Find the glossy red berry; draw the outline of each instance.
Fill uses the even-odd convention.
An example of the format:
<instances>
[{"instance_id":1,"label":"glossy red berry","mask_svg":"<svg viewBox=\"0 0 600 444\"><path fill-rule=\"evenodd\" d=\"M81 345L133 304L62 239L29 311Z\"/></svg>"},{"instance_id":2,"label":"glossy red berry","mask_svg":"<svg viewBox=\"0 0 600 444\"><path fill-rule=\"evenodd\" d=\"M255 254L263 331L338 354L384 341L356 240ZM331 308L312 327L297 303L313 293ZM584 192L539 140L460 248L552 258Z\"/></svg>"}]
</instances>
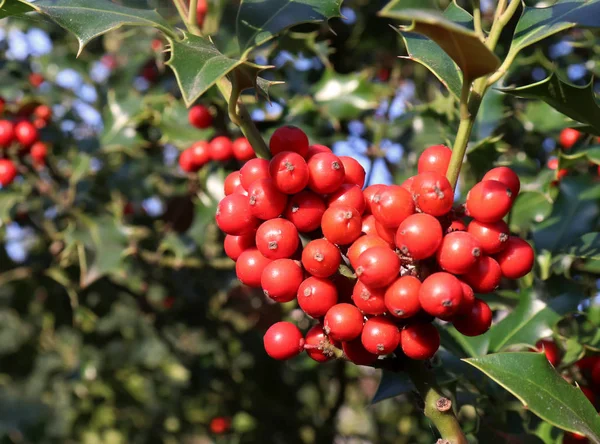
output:
<instances>
[{"instance_id":1,"label":"glossy red berry","mask_svg":"<svg viewBox=\"0 0 600 444\"><path fill-rule=\"evenodd\" d=\"M449 273L443 272L440 272L429 275L423 282L419 290L419 301L423 309L431 315L445 320L449 319L458 312L461 306L463 295L463 290L460 282L456 277Z\"/></svg>"},{"instance_id":2,"label":"glossy red berry","mask_svg":"<svg viewBox=\"0 0 600 444\"><path fill-rule=\"evenodd\" d=\"M269 161L265 159L256 158L250 160L245 164L244 164L240 170L240 178L241 184L244 189L248 190L251 184L255 181L261 179L270 178L269 171Z\"/></svg>"},{"instance_id":3,"label":"glossy red berry","mask_svg":"<svg viewBox=\"0 0 600 444\"><path fill-rule=\"evenodd\" d=\"M270 150L273 155L274 156L282 152L289 151L294 152L303 157L307 156L309 145L309 141L307 136L301 129L294 126L282 126L275 131L271 137L269 144Z\"/></svg>"},{"instance_id":4,"label":"glossy red berry","mask_svg":"<svg viewBox=\"0 0 600 444\"><path fill-rule=\"evenodd\" d=\"M408 191L412 194L412 189L414 181L417 176L412 176L403 181L403 182L400 186Z\"/></svg>"},{"instance_id":5,"label":"glossy red berry","mask_svg":"<svg viewBox=\"0 0 600 444\"><path fill-rule=\"evenodd\" d=\"M235 140L232 145L233 153L234 157L241 162L249 160L256 157L256 155L251 145L248 140L244 137L240 137Z\"/></svg>"},{"instance_id":6,"label":"glossy red berry","mask_svg":"<svg viewBox=\"0 0 600 444\"><path fill-rule=\"evenodd\" d=\"M212 160L219 161L227 161L233 157L233 143L228 137L224 136L218 136L211 141L209 145L210 156Z\"/></svg>"},{"instance_id":7,"label":"glossy red berry","mask_svg":"<svg viewBox=\"0 0 600 444\"><path fill-rule=\"evenodd\" d=\"M15 139L25 148L29 147L38 140L39 136L38 132L34 125L27 121L22 121L17 123L14 129Z\"/></svg>"},{"instance_id":8,"label":"glossy red berry","mask_svg":"<svg viewBox=\"0 0 600 444\"><path fill-rule=\"evenodd\" d=\"M381 191L386 188L386 185L377 184L375 185L371 185L367 187L363 190L363 194L365 198L366 207L365 208L365 214L371 214L374 203L375 196L377 196L377 201L379 201Z\"/></svg>"},{"instance_id":9,"label":"glossy red berry","mask_svg":"<svg viewBox=\"0 0 600 444\"><path fill-rule=\"evenodd\" d=\"M355 208L361 216L365 209L365 199L362 191L359 186L352 184L342 184L335 192L329 195L327 203L329 207L336 206L349 206Z\"/></svg>"},{"instance_id":10,"label":"glossy red berry","mask_svg":"<svg viewBox=\"0 0 600 444\"><path fill-rule=\"evenodd\" d=\"M245 250L239 257L236 263L236 275L241 282L246 285L253 288L261 288L261 280L262 274L267 265L273 261L264 257L256 248L252 247Z\"/></svg>"},{"instance_id":11,"label":"glossy red berry","mask_svg":"<svg viewBox=\"0 0 600 444\"><path fill-rule=\"evenodd\" d=\"M299 329L293 324L289 322L279 322L272 325L265 334L263 340L265 349L268 355L273 358L279 360L286 360L294 357L300 354L304 348L305 341L303 336Z\"/></svg>"},{"instance_id":12,"label":"glossy red berry","mask_svg":"<svg viewBox=\"0 0 600 444\"><path fill-rule=\"evenodd\" d=\"M50 107L42 104L43 105L38 105L35 109L33 113L36 118L46 121L47 122L51 119L52 115L52 111Z\"/></svg>"},{"instance_id":13,"label":"glossy red berry","mask_svg":"<svg viewBox=\"0 0 600 444\"><path fill-rule=\"evenodd\" d=\"M324 152L330 153L332 152L330 148L326 146L318 144L314 144L309 146L307 154L304 158L308 161L313 155Z\"/></svg>"},{"instance_id":14,"label":"glossy red berry","mask_svg":"<svg viewBox=\"0 0 600 444\"><path fill-rule=\"evenodd\" d=\"M559 137L559 141L566 151L572 148L581 136L583 134L577 130L573 128L566 128L561 131Z\"/></svg>"},{"instance_id":15,"label":"glossy red berry","mask_svg":"<svg viewBox=\"0 0 600 444\"><path fill-rule=\"evenodd\" d=\"M476 220L472 220L468 226L467 231L478 240L483 253L489 255L497 253L504 249L509 238L509 226L502 220L490 223L480 222Z\"/></svg>"},{"instance_id":16,"label":"glossy red berry","mask_svg":"<svg viewBox=\"0 0 600 444\"><path fill-rule=\"evenodd\" d=\"M336 246L326 239L317 239L308 243L304 248L302 254L302 264L307 272L314 276L324 278L331 276L337 271L342 259L340 252Z\"/></svg>"},{"instance_id":17,"label":"glossy red berry","mask_svg":"<svg viewBox=\"0 0 600 444\"><path fill-rule=\"evenodd\" d=\"M17 174L17 169L15 165L11 160L7 159L0 159L0 186L5 187L12 183L15 178L16 178Z\"/></svg>"},{"instance_id":18,"label":"glossy red berry","mask_svg":"<svg viewBox=\"0 0 600 444\"><path fill-rule=\"evenodd\" d=\"M425 172L416 176L412 185L413 194L416 206L423 212L435 216L442 216L448 213L452 208L454 197L454 192L447 178L439 173L431 172Z\"/></svg>"},{"instance_id":19,"label":"glossy red berry","mask_svg":"<svg viewBox=\"0 0 600 444\"><path fill-rule=\"evenodd\" d=\"M210 127L212 123L213 119L209 109L202 105L196 105L189 109L188 115L189 123L193 126L200 129L204 129Z\"/></svg>"},{"instance_id":20,"label":"glossy red berry","mask_svg":"<svg viewBox=\"0 0 600 444\"><path fill-rule=\"evenodd\" d=\"M261 286L266 296L277 302L283 303L291 301L295 299L299 287L303 280L304 276L303 270L298 262L290 259L277 259L267 265L261 275Z\"/></svg>"},{"instance_id":21,"label":"glossy red berry","mask_svg":"<svg viewBox=\"0 0 600 444\"><path fill-rule=\"evenodd\" d=\"M210 430L213 434L217 434L217 435L225 433L230 429L231 423L231 419L224 417L214 417L211 421L209 426Z\"/></svg>"},{"instance_id":22,"label":"glossy red berry","mask_svg":"<svg viewBox=\"0 0 600 444\"><path fill-rule=\"evenodd\" d=\"M445 233L449 233L457 231L467 231L467 226L463 220L459 219L455 219L450 222L450 223L445 229Z\"/></svg>"},{"instance_id":23,"label":"glossy red berry","mask_svg":"<svg viewBox=\"0 0 600 444\"><path fill-rule=\"evenodd\" d=\"M361 229L363 233L373 235L377 237L379 237L376 230L376 221L375 217L371 214L367 214L369 215L364 215L362 218L362 225Z\"/></svg>"},{"instance_id":24,"label":"glossy red berry","mask_svg":"<svg viewBox=\"0 0 600 444\"><path fill-rule=\"evenodd\" d=\"M434 145L425 149L419 158L418 163L418 173L433 172L444 176L446 175L452 152L450 148L444 145Z\"/></svg>"},{"instance_id":25,"label":"glossy red berry","mask_svg":"<svg viewBox=\"0 0 600 444\"><path fill-rule=\"evenodd\" d=\"M355 159L351 157L347 156L338 156L344 166L345 176L344 183L357 185L361 190L364 185L366 176L366 171L359 162Z\"/></svg>"},{"instance_id":26,"label":"glossy red berry","mask_svg":"<svg viewBox=\"0 0 600 444\"><path fill-rule=\"evenodd\" d=\"M253 182L248 189L248 194L251 213L257 218L263 220L267 220L276 218L282 214L287 206L288 196L278 190L271 179L260 179Z\"/></svg>"},{"instance_id":27,"label":"glossy red berry","mask_svg":"<svg viewBox=\"0 0 600 444\"><path fill-rule=\"evenodd\" d=\"M492 312L487 304L483 301L479 299L475 299L468 312L463 312L452 319L454 327L463 335L472 337L481 335L488 331L492 322Z\"/></svg>"},{"instance_id":28,"label":"glossy red berry","mask_svg":"<svg viewBox=\"0 0 600 444\"><path fill-rule=\"evenodd\" d=\"M30 73L28 78L30 83L34 88L38 88L44 82L44 78L41 74L37 73Z\"/></svg>"},{"instance_id":29,"label":"glossy red berry","mask_svg":"<svg viewBox=\"0 0 600 444\"><path fill-rule=\"evenodd\" d=\"M266 257L270 259L279 259L291 257L296 251L299 245L299 240L297 228L290 221L283 219L272 219L262 223L258 228L256 235L256 244L259 251Z\"/></svg>"},{"instance_id":30,"label":"glossy red berry","mask_svg":"<svg viewBox=\"0 0 600 444\"><path fill-rule=\"evenodd\" d=\"M208 12L208 4L207 0L198 0L197 7L196 21L197 25L201 28L203 27L204 21Z\"/></svg>"},{"instance_id":31,"label":"glossy red berry","mask_svg":"<svg viewBox=\"0 0 600 444\"><path fill-rule=\"evenodd\" d=\"M183 172L189 173L197 171L196 166L194 162L192 150L189 147L180 153L178 162L180 167Z\"/></svg>"},{"instance_id":32,"label":"glossy red berry","mask_svg":"<svg viewBox=\"0 0 600 444\"><path fill-rule=\"evenodd\" d=\"M522 277L529 273L532 270L534 262L534 253L532 247L524 240L515 236L510 236L504 249L495 256L504 277L511 279L517 279Z\"/></svg>"},{"instance_id":33,"label":"glossy red berry","mask_svg":"<svg viewBox=\"0 0 600 444\"><path fill-rule=\"evenodd\" d=\"M294 194L303 190L307 185L309 181L309 171L307 163L302 156L296 153L288 151L284 151L276 155L271 161L269 165L269 172L277 187L283 192L287 194Z\"/></svg>"},{"instance_id":34,"label":"glossy red berry","mask_svg":"<svg viewBox=\"0 0 600 444\"><path fill-rule=\"evenodd\" d=\"M335 206L327 209L324 213L321 222L321 228L326 239L335 244L340 245L346 245L350 244L360 236L362 227L362 221L360 215L357 210L351 207L343 206Z\"/></svg>"},{"instance_id":35,"label":"glossy red berry","mask_svg":"<svg viewBox=\"0 0 600 444\"><path fill-rule=\"evenodd\" d=\"M322 217L326 210L326 204L320 196L311 191L305 190L290 197L287 207L283 216L292 222L297 228L299 232L304 233L311 232L320 227Z\"/></svg>"},{"instance_id":36,"label":"glossy red berry","mask_svg":"<svg viewBox=\"0 0 600 444\"><path fill-rule=\"evenodd\" d=\"M237 188L241 186L240 173L239 171L233 171L225 178L224 185L224 193L226 196L234 193Z\"/></svg>"},{"instance_id":37,"label":"glossy red berry","mask_svg":"<svg viewBox=\"0 0 600 444\"><path fill-rule=\"evenodd\" d=\"M373 354L382 355L392 353L398 347L400 340L400 333L398 328L390 319L383 316L376 316L367 320L364 325L361 335L361 340L366 350Z\"/></svg>"},{"instance_id":38,"label":"glossy red berry","mask_svg":"<svg viewBox=\"0 0 600 444\"><path fill-rule=\"evenodd\" d=\"M371 365L378 359L378 355L369 352L364 346L360 338L356 339L351 341L346 342L342 342L342 348L347 358L352 362L357 365Z\"/></svg>"},{"instance_id":39,"label":"glossy red berry","mask_svg":"<svg viewBox=\"0 0 600 444\"><path fill-rule=\"evenodd\" d=\"M500 267L497 261L488 256L482 256L469 271L462 276L466 283L471 286L474 291L478 293L492 293L497 287L499 285L502 274Z\"/></svg>"},{"instance_id":40,"label":"glossy red berry","mask_svg":"<svg viewBox=\"0 0 600 444\"><path fill-rule=\"evenodd\" d=\"M328 279L313 277L309 277L301 283L298 289L297 296L298 304L303 311L308 315L314 318L319 318L325 315L331 307L337 304L339 293L334 283Z\"/></svg>"},{"instance_id":41,"label":"glossy red berry","mask_svg":"<svg viewBox=\"0 0 600 444\"><path fill-rule=\"evenodd\" d=\"M506 185L510 190L512 194L512 200L514 201L518 195L520 190L520 180L517 174L511 169L503 166L494 168L486 173L481 181L490 180L495 180L500 182Z\"/></svg>"},{"instance_id":42,"label":"glossy red berry","mask_svg":"<svg viewBox=\"0 0 600 444\"><path fill-rule=\"evenodd\" d=\"M462 274L467 272L475 263L481 255L481 246L478 240L474 236L467 232L461 231L457 231L448 234L444 237L440 246L436 254L437 261L441 268L453 274Z\"/></svg>"},{"instance_id":43,"label":"glossy red berry","mask_svg":"<svg viewBox=\"0 0 600 444\"><path fill-rule=\"evenodd\" d=\"M376 288L384 287L393 282L395 278L399 275L401 263L397 254L388 247L383 247L377 246L368 249L360 255L357 262L357 266L355 270L359 280L369 287Z\"/></svg>"},{"instance_id":44,"label":"glossy red berry","mask_svg":"<svg viewBox=\"0 0 600 444\"><path fill-rule=\"evenodd\" d=\"M377 221L386 227L391 228L396 228L408 217L414 213L415 208L411 194L400 186L394 185L381 188L372 198L371 210Z\"/></svg>"},{"instance_id":45,"label":"glossy red berry","mask_svg":"<svg viewBox=\"0 0 600 444\"><path fill-rule=\"evenodd\" d=\"M419 292L422 284L420 280L413 276L404 276L399 278L388 287L385 293L385 305L390 314L398 318L409 318L417 314L421 309L421 305L419 299Z\"/></svg>"},{"instance_id":46,"label":"glossy red berry","mask_svg":"<svg viewBox=\"0 0 600 444\"><path fill-rule=\"evenodd\" d=\"M343 183L345 179L345 171L343 163L338 157L331 153L318 153L310 158L308 162L309 177L308 186L311 190L321 194L329 194L335 192Z\"/></svg>"},{"instance_id":47,"label":"glossy red berry","mask_svg":"<svg viewBox=\"0 0 600 444\"><path fill-rule=\"evenodd\" d=\"M535 345L536 349L540 352L544 352L548 360L552 366L556 367L560 362L560 352L557 346L554 341L547 339L540 339Z\"/></svg>"},{"instance_id":48,"label":"glossy red berry","mask_svg":"<svg viewBox=\"0 0 600 444\"><path fill-rule=\"evenodd\" d=\"M512 205L512 193L508 187L501 182L494 180L488 180L477 183L469 192L466 199L466 208L470 216L479 221L490 223L500 220L508 213Z\"/></svg>"},{"instance_id":49,"label":"glossy red berry","mask_svg":"<svg viewBox=\"0 0 600 444\"><path fill-rule=\"evenodd\" d=\"M439 333L433 324L413 324L405 327L401 332L401 339L400 343L402 350L407 357L416 360L427 360L434 356L440 345L440 338Z\"/></svg>"},{"instance_id":50,"label":"glossy red berry","mask_svg":"<svg viewBox=\"0 0 600 444\"><path fill-rule=\"evenodd\" d=\"M255 232L250 232L250 233L238 236L226 235L224 242L224 250L227 256L233 260L237 261L241 254L248 249L255 246Z\"/></svg>"},{"instance_id":51,"label":"glossy red berry","mask_svg":"<svg viewBox=\"0 0 600 444\"><path fill-rule=\"evenodd\" d=\"M467 284L461 281L461 285L463 290L463 297L460 308L457 315L467 314L469 313L475 301L475 297L473 289Z\"/></svg>"},{"instance_id":52,"label":"glossy red berry","mask_svg":"<svg viewBox=\"0 0 600 444\"><path fill-rule=\"evenodd\" d=\"M365 235L360 237L355 241L352 244L349 248L346 255L347 256L352 267L355 268L358 266L358 260L361 254L368 249L372 247L378 246L383 247L388 247L389 245L387 242L377 235Z\"/></svg>"},{"instance_id":53,"label":"glossy red berry","mask_svg":"<svg viewBox=\"0 0 600 444\"><path fill-rule=\"evenodd\" d=\"M379 221L375 220L375 227L377 235L387 242L391 248L395 248L395 236L397 229L394 227L387 227L380 223Z\"/></svg>"},{"instance_id":54,"label":"glossy red berry","mask_svg":"<svg viewBox=\"0 0 600 444\"><path fill-rule=\"evenodd\" d=\"M32 145L30 151L30 155L33 162L35 166L41 166L45 165L48 152L48 146L43 142L37 142Z\"/></svg>"},{"instance_id":55,"label":"glossy red berry","mask_svg":"<svg viewBox=\"0 0 600 444\"><path fill-rule=\"evenodd\" d=\"M385 313L386 309L384 297L385 292L383 288L370 288L365 285L361 281L357 281L352 292L352 300L356 306L360 310L364 313L370 315L379 315Z\"/></svg>"},{"instance_id":56,"label":"glossy red berry","mask_svg":"<svg viewBox=\"0 0 600 444\"><path fill-rule=\"evenodd\" d=\"M360 336L363 328L363 316L359 309L353 305L345 303L335 305L328 310L324 319L324 329L331 339L342 341L350 341Z\"/></svg>"},{"instance_id":57,"label":"glossy red berry","mask_svg":"<svg viewBox=\"0 0 600 444\"><path fill-rule=\"evenodd\" d=\"M434 217L424 213L417 213L409 216L401 223L397 230L395 237L395 243L403 255L408 256L416 260L421 260L433 256L442 242L442 227L438 220Z\"/></svg>"},{"instance_id":58,"label":"glossy red berry","mask_svg":"<svg viewBox=\"0 0 600 444\"><path fill-rule=\"evenodd\" d=\"M324 352L323 348L329 346L329 341L323 329L322 325L319 324L312 327L307 333L305 337L305 348L309 357L314 360L321 363L330 360L333 356Z\"/></svg>"},{"instance_id":59,"label":"glossy red berry","mask_svg":"<svg viewBox=\"0 0 600 444\"><path fill-rule=\"evenodd\" d=\"M234 235L243 235L254 231L259 222L252 214L248 197L237 193L235 193L223 198L218 204L216 212L216 221L219 228L227 234Z\"/></svg>"}]
</instances>

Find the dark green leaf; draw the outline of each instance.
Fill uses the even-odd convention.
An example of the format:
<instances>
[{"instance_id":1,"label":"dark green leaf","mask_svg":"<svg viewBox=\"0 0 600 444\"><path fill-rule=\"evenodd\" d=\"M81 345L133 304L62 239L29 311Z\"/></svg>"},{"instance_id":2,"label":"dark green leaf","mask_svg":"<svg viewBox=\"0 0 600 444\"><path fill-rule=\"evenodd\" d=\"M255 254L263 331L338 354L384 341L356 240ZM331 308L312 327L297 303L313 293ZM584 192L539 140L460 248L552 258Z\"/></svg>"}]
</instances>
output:
<instances>
[{"instance_id":1,"label":"dark green leaf","mask_svg":"<svg viewBox=\"0 0 600 444\"><path fill-rule=\"evenodd\" d=\"M539 82L520 87L504 88L500 89L502 92L524 98L543 100L560 112L577 121L592 126L596 131L600 131L600 108L596 102L593 87L593 82L581 87L569 83L563 80L555 73L554 73L547 78Z\"/></svg>"},{"instance_id":2,"label":"dark green leaf","mask_svg":"<svg viewBox=\"0 0 600 444\"><path fill-rule=\"evenodd\" d=\"M548 196L541 192L531 191L533 192L524 192L520 193L514 204L511 212L510 225L511 231L521 232L528 231L533 224L542 222L552 212L552 203Z\"/></svg>"},{"instance_id":3,"label":"dark green leaf","mask_svg":"<svg viewBox=\"0 0 600 444\"><path fill-rule=\"evenodd\" d=\"M537 251L546 250L554 252L570 245L577 240L580 236L593 230L600 214L598 206L598 199L600 199L600 185L592 182L588 179L580 177L575 178L567 177L560 182L560 192L549 217L536 227L533 234Z\"/></svg>"},{"instance_id":4,"label":"dark green leaf","mask_svg":"<svg viewBox=\"0 0 600 444\"><path fill-rule=\"evenodd\" d=\"M593 259L600 259L600 232L591 232L582 236L578 239L566 249L565 248L564 253L580 258Z\"/></svg>"},{"instance_id":5,"label":"dark green leaf","mask_svg":"<svg viewBox=\"0 0 600 444\"><path fill-rule=\"evenodd\" d=\"M0 222L10 219L11 211L17 204L24 201L26 197L23 193L9 190L7 189L2 189L0 192Z\"/></svg>"},{"instance_id":6,"label":"dark green leaf","mask_svg":"<svg viewBox=\"0 0 600 444\"><path fill-rule=\"evenodd\" d=\"M138 132L136 126L138 119L137 115L141 112L141 102L139 97L134 95L130 95L126 97L117 97L115 91L109 91L107 97L107 105L104 112L104 127L101 136L101 142L102 150L107 151L125 149L132 153L137 147L142 146L145 142Z\"/></svg>"},{"instance_id":7,"label":"dark green leaf","mask_svg":"<svg viewBox=\"0 0 600 444\"><path fill-rule=\"evenodd\" d=\"M387 399L392 398L411 391L414 390L414 386L407 373L391 372L383 369L381 379L376 393L371 401L371 405Z\"/></svg>"},{"instance_id":8,"label":"dark green leaf","mask_svg":"<svg viewBox=\"0 0 600 444\"><path fill-rule=\"evenodd\" d=\"M479 369L515 396L531 411L544 420L567 431L581 433L600 443L600 417L592 405L583 394L580 389L567 383L555 370L550 364L543 353L522 353L500 353L477 358L465 359L468 363Z\"/></svg>"},{"instance_id":9,"label":"dark green leaf","mask_svg":"<svg viewBox=\"0 0 600 444\"><path fill-rule=\"evenodd\" d=\"M504 100L504 96L496 90L490 89L485 95L482 101L477 117L477 139L484 139L491 136L498 126L500 125L505 114Z\"/></svg>"},{"instance_id":10,"label":"dark green leaf","mask_svg":"<svg viewBox=\"0 0 600 444\"><path fill-rule=\"evenodd\" d=\"M522 112L517 111L517 115L523 123L524 127L527 131L535 131L543 133L558 131L571 125L573 121L547 103L540 101L527 101ZM492 88L488 93L494 91Z\"/></svg>"},{"instance_id":11,"label":"dark green leaf","mask_svg":"<svg viewBox=\"0 0 600 444\"><path fill-rule=\"evenodd\" d=\"M582 160L588 162L596 164L600 164L600 146L590 146L592 147L587 146L572 153L568 152L560 152L560 168L568 168L573 165Z\"/></svg>"},{"instance_id":12,"label":"dark green leaf","mask_svg":"<svg viewBox=\"0 0 600 444\"><path fill-rule=\"evenodd\" d=\"M586 313L575 313L561 319L556 325L555 328L556 333L560 336L574 342L578 345L596 351L600 351L600 326ZM583 348L579 353L583 355Z\"/></svg>"},{"instance_id":13,"label":"dark green leaf","mask_svg":"<svg viewBox=\"0 0 600 444\"><path fill-rule=\"evenodd\" d=\"M209 140L212 136L214 132L212 128L201 130L189 125L188 118L188 111L181 101L173 101L161 112L158 127L160 128L162 136L161 143L171 143L182 149L186 148L195 142L202 140Z\"/></svg>"},{"instance_id":14,"label":"dark green leaf","mask_svg":"<svg viewBox=\"0 0 600 444\"><path fill-rule=\"evenodd\" d=\"M34 11L33 6L26 2L21 0L0 0L0 19L10 16L22 14L28 12Z\"/></svg>"},{"instance_id":15,"label":"dark green leaf","mask_svg":"<svg viewBox=\"0 0 600 444\"><path fill-rule=\"evenodd\" d=\"M489 331L482 335L474 337L469 337L465 336L459 332L451 325L447 330L449 334L460 347L465 351L467 356L471 357L487 355L491 335Z\"/></svg>"},{"instance_id":16,"label":"dark green leaf","mask_svg":"<svg viewBox=\"0 0 600 444\"><path fill-rule=\"evenodd\" d=\"M282 31L292 26L303 23L318 23L340 15L341 0L242 0L237 17L237 36L241 52L246 54L253 48L260 45L273 38Z\"/></svg>"}]
</instances>

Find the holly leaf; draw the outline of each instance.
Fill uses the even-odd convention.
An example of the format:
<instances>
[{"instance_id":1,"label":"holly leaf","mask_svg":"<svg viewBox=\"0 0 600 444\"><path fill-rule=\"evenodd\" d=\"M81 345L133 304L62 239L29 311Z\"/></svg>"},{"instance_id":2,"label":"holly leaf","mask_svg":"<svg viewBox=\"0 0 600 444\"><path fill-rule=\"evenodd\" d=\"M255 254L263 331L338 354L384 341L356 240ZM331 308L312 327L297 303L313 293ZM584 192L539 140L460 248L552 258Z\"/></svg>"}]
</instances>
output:
<instances>
[{"instance_id":1,"label":"holly leaf","mask_svg":"<svg viewBox=\"0 0 600 444\"><path fill-rule=\"evenodd\" d=\"M380 382L376 392L371 401L371 404L375 404L384 400L392 398L411 391L415 389L414 385L406 372L394 372L383 370Z\"/></svg>"},{"instance_id":2,"label":"holly leaf","mask_svg":"<svg viewBox=\"0 0 600 444\"><path fill-rule=\"evenodd\" d=\"M600 233L596 232L591 232L583 235L562 252L564 253L578 258L593 259L600 259Z\"/></svg>"},{"instance_id":3,"label":"holly leaf","mask_svg":"<svg viewBox=\"0 0 600 444\"><path fill-rule=\"evenodd\" d=\"M172 34L173 30L167 22L154 10L143 9L127 7L110 1L102 0L39 0L32 6L37 10L48 17L66 30L74 34L79 42L79 50L77 56L81 53L86 44L93 39L112 30L125 26L148 26L163 30L168 34Z\"/></svg>"},{"instance_id":4,"label":"holly leaf","mask_svg":"<svg viewBox=\"0 0 600 444\"><path fill-rule=\"evenodd\" d=\"M578 149L574 152L562 152L558 155L561 157L560 164L561 168L568 168L576 163L581 160L596 164L600 164L600 146L588 146Z\"/></svg>"},{"instance_id":5,"label":"holly leaf","mask_svg":"<svg viewBox=\"0 0 600 444\"><path fill-rule=\"evenodd\" d=\"M161 139L161 143L171 143L181 149L186 148L197 141L206 140L210 140L214 132L213 128L201 130L196 128L189 124L188 119L188 111L181 101L172 101L160 114L160 121L158 125L162 135Z\"/></svg>"},{"instance_id":6,"label":"holly leaf","mask_svg":"<svg viewBox=\"0 0 600 444\"><path fill-rule=\"evenodd\" d=\"M499 353L481 357L465 359L466 362L480 370L519 399L528 409L544 420L562 429L583 434L595 441L600 443L600 417L592 405L583 394L580 389L567 383L555 370L548 361L543 353L519 352L521 353Z\"/></svg>"},{"instance_id":7,"label":"holly leaf","mask_svg":"<svg viewBox=\"0 0 600 444\"><path fill-rule=\"evenodd\" d=\"M485 355L488 351L490 340L490 335L489 331L482 335L474 337L469 337L465 336L456 330L453 326L449 326L446 330L450 336L461 349L465 351L466 355L472 357Z\"/></svg>"},{"instance_id":8,"label":"holly leaf","mask_svg":"<svg viewBox=\"0 0 600 444\"><path fill-rule=\"evenodd\" d=\"M107 151L124 148L132 153L136 148L145 144L144 140L138 133L136 127L138 120L136 116L141 112L141 100L135 95L130 95L126 97L117 97L115 90L110 90L107 95L107 104L103 116L104 126L100 141L101 141L102 150Z\"/></svg>"},{"instance_id":9,"label":"holly leaf","mask_svg":"<svg viewBox=\"0 0 600 444\"><path fill-rule=\"evenodd\" d=\"M34 7L27 2L20 0L0 0L0 19L11 16L16 15L27 13L35 10Z\"/></svg>"},{"instance_id":10,"label":"holly leaf","mask_svg":"<svg viewBox=\"0 0 600 444\"><path fill-rule=\"evenodd\" d=\"M461 70L463 75L472 80L490 73L496 70L500 64L498 57L486 47L477 34L471 29L472 17L453 1L443 13L433 9L415 9L416 1L407 3L403 0L394 0L380 11L381 16L395 19L412 21L412 26L399 28L403 32L411 32L424 35L436 43L454 62ZM407 7L410 3L414 7Z\"/></svg>"},{"instance_id":11,"label":"holly leaf","mask_svg":"<svg viewBox=\"0 0 600 444\"><path fill-rule=\"evenodd\" d=\"M585 86L580 86L574 85L563 80L554 72L547 78L541 81L526 86L507 88L501 88L500 91L522 98L535 99L541 100L547 103L560 112L569 117L592 127L596 131L600 132L600 108L595 98L593 80Z\"/></svg>"},{"instance_id":12,"label":"holly leaf","mask_svg":"<svg viewBox=\"0 0 600 444\"><path fill-rule=\"evenodd\" d=\"M542 222L549 216L552 211L552 201L544 193L535 191L523 192L519 194L514 204L511 212L510 223L511 231L522 232L529 230L533 224Z\"/></svg>"},{"instance_id":13,"label":"holly leaf","mask_svg":"<svg viewBox=\"0 0 600 444\"><path fill-rule=\"evenodd\" d=\"M241 51L245 56L255 47L260 45L275 37L279 33L288 28L301 23L317 23L329 20L331 18L341 16L340 9L342 0L242 0L240 5L236 22L238 43Z\"/></svg>"}]
</instances>

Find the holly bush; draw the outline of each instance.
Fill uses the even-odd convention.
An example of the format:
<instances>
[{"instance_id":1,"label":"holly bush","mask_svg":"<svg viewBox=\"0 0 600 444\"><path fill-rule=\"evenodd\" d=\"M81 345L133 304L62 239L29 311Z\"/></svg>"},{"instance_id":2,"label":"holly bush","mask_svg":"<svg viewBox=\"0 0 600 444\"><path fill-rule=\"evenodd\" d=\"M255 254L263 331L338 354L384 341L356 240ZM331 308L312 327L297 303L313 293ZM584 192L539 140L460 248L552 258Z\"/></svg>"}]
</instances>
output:
<instances>
[{"instance_id":1,"label":"holly bush","mask_svg":"<svg viewBox=\"0 0 600 444\"><path fill-rule=\"evenodd\" d=\"M600 109L597 102L600 5L598 0L471 0L345 0L0 0L0 325L0 434L2 442L161 443L249 442L545 443L600 442L600 234Z\"/></svg>"}]
</instances>

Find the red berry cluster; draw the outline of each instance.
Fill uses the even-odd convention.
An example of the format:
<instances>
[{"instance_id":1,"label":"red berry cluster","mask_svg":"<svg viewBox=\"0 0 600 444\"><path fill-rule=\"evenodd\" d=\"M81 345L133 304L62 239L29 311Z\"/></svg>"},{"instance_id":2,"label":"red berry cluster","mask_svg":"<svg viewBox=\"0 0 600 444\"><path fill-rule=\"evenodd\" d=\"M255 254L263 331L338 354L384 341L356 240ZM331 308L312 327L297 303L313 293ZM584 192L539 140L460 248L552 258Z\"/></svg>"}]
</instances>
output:
<instances>
[{"instance_id":1,"label":"red berry cluster","mask_svg":"<svg viewBox=\"0 0 600 444\"><path fill-rule=\"evenodd\" d=\"M41 167L45 165L48 149L47 145L43 142L39 142L39 136L38 129L45 127L51 119L52 113L51 109L46 105L41 104L36 106L31 109L27 107L20 109L18 113L10 120L6 118L0 119L0 186L4 187L10 184L14 180L17 175L17 168L13 160L6 158L10 151L14 151L14 154L20 158L28 154L34 167ZM4 114L6 106L5 101L0 97L0 114Z\"/></svg>"},{"instance_id":2,"label":"red berry cluster","mask_svg":"<svg viewBox=\"0 0 600 444\"><path fill-rule=\"evenodd\" d=\"M263 338L266 351L274 359L288 359L306 350L310 357L320 362L331 358L336 348L341 348L349 360L362 365L373 363L379 356L397 352L418 360L430 359L440 346L439 333L431 322L436 317L453 323L457 330L468 336L480 335L489 329L493 314L486 303L474 297L474 292L489 293L497 287L502 276L515 279L527 274L533 266L533 251L527 242L510 235L507 224L503 221L519 191L519 179L512 170L502 167L493 169L467 194L466 211L473 220L467 224L453 207L454 191L445 176L451 156L450 148L440 145L427 148L419 160L419 173L401 185L372 185L363 190L365 171L353 158L335 156L326 146L310 145L305 133L294 127L281 127L270 140L271 160L252 159L225 181L225 197L219 204L216 216L217 225L227 234L224 244L226 254L236 262L237 277L246 285L262 288L266 295L277 302L296 301L305 314L319 321L304 337L296 326L288 322L279 322L270 327ZM345 278L339 271L353 272L357 280Z\"/></svg>"}]
</instances>

